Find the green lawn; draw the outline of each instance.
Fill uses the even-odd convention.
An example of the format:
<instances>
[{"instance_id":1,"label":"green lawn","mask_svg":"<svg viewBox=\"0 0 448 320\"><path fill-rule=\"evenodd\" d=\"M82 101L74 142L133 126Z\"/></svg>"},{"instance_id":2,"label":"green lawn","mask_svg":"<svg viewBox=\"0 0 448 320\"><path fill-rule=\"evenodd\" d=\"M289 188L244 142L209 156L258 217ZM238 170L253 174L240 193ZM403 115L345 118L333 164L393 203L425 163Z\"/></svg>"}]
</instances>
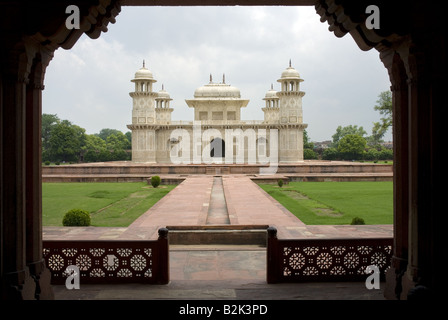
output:
<instances>
[{"instance_id":1,"label":"green lawn","mask_svg":"<svg viewBox=\"0 0 448 320\"><path fill-rule=\"evenodd\" d=\"M62 220L65 213L72 209L78 208L90 212L93 226L121 227L126 227L175 187L175 185L161 185L156 189L144 182L134 183L129 182L127 183L43 183L42 187L43 217L43 226L62 226Z\"/></svg>"},{"instance_id":2,"label":"green lawn","mask_svg":"<svg viewBox=\"0 0 448 320\"><path fill-rule=\"evenodd\" d=\"M306 224L311 225L331 225L350 224L354 217L358 217L363 218L366 224L393 224L393 182L292 182L280 188L276 185L268 184L259 184L263 189Z\"/></svg>"}]
</instances>

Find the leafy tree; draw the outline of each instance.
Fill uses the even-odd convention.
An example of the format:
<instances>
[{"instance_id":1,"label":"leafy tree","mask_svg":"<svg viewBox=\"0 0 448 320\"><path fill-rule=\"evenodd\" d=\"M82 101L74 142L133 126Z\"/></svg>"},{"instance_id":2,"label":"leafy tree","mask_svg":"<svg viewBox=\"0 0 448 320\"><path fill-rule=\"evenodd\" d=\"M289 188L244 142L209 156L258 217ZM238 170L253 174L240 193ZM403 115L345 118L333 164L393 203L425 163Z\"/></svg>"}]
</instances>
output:
<instances>
[{"instance_id":1,"label":"leafy tree","mask_svg":"<svg viewBox=\"0 0 448 320\"><path fill-rule=\"evenodd\" d=\"M121 132L119 130L117 133L109 135L106 140L107 148L110 150L116 151L121 150L125 150L130 149L130 143L126 136Z\"/></svg>"},{"instance_id":2,"label":"leafy tree","mask_svg":"<svg viewBox=\"0 0 448 320\"><path fill-rule=\"evenodd\" d=\"M377 105L374 106L374 110L378 111L383 116L380 120L380 122L373 122L372 135L369 139L369 145L373 145L381 143L384 136L388 129L392 127L393 120L392 117L393 112L392 107L392 93L389 91L384 91L379 94L377 102L376 100Z\"/></svg>"},{"instance_id":3,"label":"leafy tree","mask_svg":"<svg viewBox=\"0 0 448 320\"><path fill-rule=\"evenodd\" d=\"M318 157L317 153L312 150L313 149L304 149L304 155L303 155L305 160L308 160L317 159Z\"/></svg>"},{"instance_id":4,"label":"leafy tree","mask_svg":"<svg viewBox=\"0 0 448 320\"><path fill-rule=\"evenodd\" d=\"M122 132L118 131L117 133L109 135L106 140L107 149L110 151L111 155L111 160L127 160L130 158L129 157L126 151L127 150L131 148L129 140L127 138Z\"/></svg>"},{"instance_id":5,"label":"leafy tree","mask_svg":"<svg viewBox=\"0 0 448 320\"><path fill-rule=\"evenodd\" d=\"M91 135L86 135L86 144L84 150L84 161L89 162L93 162L104 161L102 157L103 157L106 152L106 142L98 136L93 134Z\"/></svg>"},{"instance_id":6,"label":"leafy tree","mask_svg":"<svg viewBox=\"0 0 448 320\"><path fill-rule=\"evenodd\" d=\"M374 148L371 148L367 150L367 151L364 155L364 159L367 160L378 160L379 158L379 152L378 150Z\"/></svg>"},{"instance_id":7,"label":"leafy tree","mask_svg":"<svg viewBox=\"0 0 448 320\"><path fill-rule=\"evenodd\" d=\"M131 131L124 134L120 131L115 129L102 129L99 134L87 135L85 129L73 124L67 120L60 120L56 115L42 114L42 161L64 162L80 161L93 162L102 161L127 160L131 158L127 151L131 148Z\"/></svg>"},{"instance_id":8,"label":"leafy tree","mask_svg":"<svg viewBox=\"0 0 448 320\"><path fill-rule=\"evenodd\" d=\"M305 129L303 132L303 141L304 149L309 149L313 150L314 148L314 144L311 142L310 142L307 131Z\"/></svg>"},{"instance_id":9,"label":"leafy tree","mask_svg":"<svg viewBox=\"0 0 448 320\"><path fill-rule=\"evenodd\" d=\"M339 158L339 153L337 149L335 148L328 148L323 151L322 158L324 160L335 160Z\"/></svg>"},{"instance_id":10,"label":"leafy tree","mask_svg":"<svg viewBox=\"0 0 448 320\"><path fill-rule=\"evenodd\" d=\"M72 125L68 120L64 120L59 123L55 125L51 131L49 142L48 154L51 161L64 161L68 162L75 161L79 161L82 146L85 144L85 129L78 127L80 126Z\"/></svg>"},{"instance_id":11,"label":"leafy tree","mask_svg":"<svg viewBox=\"0 0 448 320\"><path fill-rule=\"evenodd\" d=\"M381 124L382 123L376 122L373 123L372 131L372 135L366 138L368 146L376 146L380 145L383 141L383 138L387 130L388 129L384 130L384 126L383 128Z\"/></svg>"},{"instance_id":12,"label":"leafy tree","mask_svg":"<svg viewBox=\"0 0 448 320\"><path fill-rule=\"evenodd\" d=\"M344 159L358 159L362 158L362 156L366 147L366 141L363 137L356 134L348 134L343 137L339 142L338 147L338 151Z\"/></svg>"},{"instance_id":13,"label":"leafy tree","mask_svg":"<svg viewBox=\"0 0 448 320\"><path fill-rule=\"evenodd\" d=\"M53 114L44 114L46 113L42 114L42 128L41 132L42 146L42 161L49 161L49 151L51 132L55 125L61 122L57 115Z\"/></svg>"},{"instance_id":14,"label":"leafy tree","mask_svg":"<svg viewBox=\"0 0 448 320\"><path fill-rule=\"evenodd\" d=\"M132 135L131 131L127 131L125 134L125 135L130 143L131 145L132 143Z\"/></svg>"},{"instance_id":15,"label":"leafy tree","mask_svg":"<svg viewBox=\"0 0 448 320\"><path fill-rule=\"evenodd\" d=\"M304 130L303 133L303 141L304 155L304 159L308 160L313 159L317 159L317 157L318 157L316 152L314 152L314 145L309 139L308 134L306 130Z\"/></svg>"},{"instance_id":16,"label":"leafy tree","mask_svg":"<svg viewBox=\"0 0 448 320\"><path fill-rule=\"evenodd\" d=\"M379 159L384 160L392 160L393 158L393 150L385 148L383 148L379 153Z\"/></svg>"},{"instance_id":17,"label":"leafy tree","mask_svg":"<svg viewBox=\"0 0 448 320\"><path fill-rule=\"evenodd\" d=\"M357 135L363 138L367 133L363 128L363 126L359 127L356 125L351 125L343 127L339 125L337 129L336 128L336 133L331 137L333 138L332 147L337 148L339 143L341 139L347 135Z\"/></svg>"},{"instance_id":18,"label":"leafy tree","mask_svg":"<svg viewBox=\"0 0 448 320\"><path fill-rule=\"evenodd\" d=\"M100 129L102 130L97 134L95 134L105 141L107 141L107 139L110 135L114 134L123 133L120 131L115 129L105 128L104 129Z\"/></svg>"},{"instance_id":19,"label":"leafy tree","mask_svg":"<svg viewBox=\"0 0 448 320\"><path fill-rule=\"evenodd\" d=\"M380 114L385 116L381 118L381 126L387 129L392 126L392 121L393 121L392 117L393 113L392 104L392 95L391 91L385 91L380 93L378 97L377 104L374 108L374 110L379 111Z\"/></svg>"},{"instance_id":20,"label":"leafy tree","mask_svg":"<svg viewBox=\"0 0 448 320\"><path fill-rule=\"evenodd\" d=\"M72 125L72 127L74 130L75 134L75 138L78 139L80 147L80 151L85 148L86 142L86 130L76 125Z\"/></svg>"}]
</instances>

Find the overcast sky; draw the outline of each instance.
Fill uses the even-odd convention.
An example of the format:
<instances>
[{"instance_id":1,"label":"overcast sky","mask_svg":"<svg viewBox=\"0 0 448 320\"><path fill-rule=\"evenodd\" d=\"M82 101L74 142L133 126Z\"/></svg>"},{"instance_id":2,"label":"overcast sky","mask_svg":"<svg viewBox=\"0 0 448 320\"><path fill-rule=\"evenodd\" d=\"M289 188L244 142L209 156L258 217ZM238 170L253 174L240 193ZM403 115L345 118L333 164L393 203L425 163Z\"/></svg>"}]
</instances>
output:
<instances>
[{"instance_id":1,"label":"overcast sky","mask_svg":"<svg viewBox=\"0 0 448 320\"><path fill-rule=\"evenodd\" d=\"M280 87L277 81L288 65L290 60L303 79L301 90L307 92L303 99L303 121L308 124L308 135L312 141L330 140L339 125L361 125L371 135L372 123L380 119L379 113L373 109L380 92L389 90L390 85L387 73L375 49L366 52L359 49L349 34L340 39L328 30L328 24L321 22L313 7L123 7L115 23L108 26L109 31L95 40L82 36L71 50L58 49L46 72L45 87L43 94L43 113L57 114L60 119L66 119L83 128L90 134L97 133L103 128L111 128L126 132L131 119L132 101L129 93L135 88L130 81L144 60L157 81L154 86L155 91L159 91L163 84L173 100L170 105L174 108L172 120L193 120L193 110L186 105L185 100L193 98L194 90L209 82L209 74L213 75L214 82L221 82L223 73L226 77L226 82L240 89L242 98L250 100L248 106L242 109L242 119L247 120L263 120L264 95L272 84L277 91ZM390 132L385 140L392 139Z\"/></svg>"}]
</instances>

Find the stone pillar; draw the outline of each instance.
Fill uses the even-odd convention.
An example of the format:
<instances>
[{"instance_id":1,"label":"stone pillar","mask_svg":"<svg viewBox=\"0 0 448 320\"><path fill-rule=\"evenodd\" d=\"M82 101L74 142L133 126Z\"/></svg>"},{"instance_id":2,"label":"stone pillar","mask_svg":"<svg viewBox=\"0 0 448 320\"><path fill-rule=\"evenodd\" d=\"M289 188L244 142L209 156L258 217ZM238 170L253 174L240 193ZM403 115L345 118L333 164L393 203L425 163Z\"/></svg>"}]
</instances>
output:
<instances>
[{"instance_id":1,"label":"stone pillar","mask_svg":"<svg viewBox=\"0 0 448 320\"><path fill-rule=\"evenodd\" d=\"M2 297L15 300L28 299L34 299L36 285L30 274L26 259L26 157L25 147L26 139L26 87L31 64L30 59L23 47L6 53L7 58L2 61L0 102L2 111L1 124L1 158L0 162L1 182L1 231L2 235L1 250L2 258L1 265L2 287Z\"/></svg>"},{"instance_id":2,"label":"stone pillar","mask_svg":"<svg viewBox=\"0 0 448 320\"><path fill-rule=\"evenodd\" d=\"M410 47L407 52L402 52L402 58L407 64L409 100L408 107L409 116L408 141L409 197L408 201L409 211L409 241L408 264L403 283L404 289L400 298L406 298L409 290L417 285L431 286L428 278L431 268L429 264L431 256L431 244L432 239L429 223L434 212L433 204L433 190L434 186L431 180L432 171L431 160L431 154L433 153L431 137L431 83L427 75L424 52L412 52Z\"/></svg>"},{"instance_id":3,"label":"stone pillar","mask_svg":"<svg viewBox=\"0 0 448 320\"><path fill-rule=\"evenodd\" d=\"M34 279L36 284L36 299L54 299L53 293L50 285L51 277L50 271L46 268L42 253L42 190L41 177L42 173L41 140L42 91L44 87L43 83L44 71L49 61L53 57L52 53L47 53L43 59L40 54L34 59L26 91L26 148L25 150L26 172L26 259L31 275Z\"/></svg>"},{"instance_id":4,"label":"stone pillar","mask_svg":"<svg viewBox=\"0 0 448 320\"><path fill-rule=\"evenodd\" d=\"M281 263L278 250L279 248L277 234L277 229L271 226L267 228L267 250L266 259L267 257L266 266L266 273L267 277L266 280L268 284L273 284L279 282L279 276L281 273L280 267L280 263Z\"/></svg>"},{"instance_id":5,"label":"stone pillar","mask_svg":"<svg viewBox=\"0 0 448 320\"><path fill-rule=\"evenodd\" d=\"M157 267L159 268L158 279L157 284L167 284L170 282L169 271L169 245L168 234L169 230L166 228L160 228L158 231L158 247L159 253L158 260L159 258L159 263Z\"/></svg>"},{"instance_id":6,"label":"stone pillar","mask_svg":"<svg viewBox=\"0 0 448 320\"><path fill-rule=\"evenodd\" d=\"M402 291L402 278L407 266L408 252L408 205L409 201L408 194L408 160L409 156L408 151L408 135L409 131L408 124L408 88L406 80L406 72L402 61L398 53L394 50L389 49L382 52L380 56L389 73L391 84L393 111L394 171L394 186L393 190L394 198L394 236L393 255L391 263L391 267L388 271L386 277L386 288L383 295L388 299L399 299Z\"/></svg>"},{"instance_id":7,"label":"stone pillar","mask_svg":"<svg viewBox=\"0 0 448 320\"><path fill-rule=\"evenodd\" d=\"M443 272L441 266L444 249L441 244L443 224L440 220L441 210L445 196L443 188L444 183L442 162L444 161L442 135L442 123L444 119L442 112L446 104L446 97L443 72L445 63L444 49L440 49L447 40L434 41L433 35L424 34L417 38L404 50L400 51L400 55L406 69L408 89L408 204L408 265L402 281L403 288L400 299L425 298L441 294L443 283L441 279Z\"/></svg>"}]
</instances>

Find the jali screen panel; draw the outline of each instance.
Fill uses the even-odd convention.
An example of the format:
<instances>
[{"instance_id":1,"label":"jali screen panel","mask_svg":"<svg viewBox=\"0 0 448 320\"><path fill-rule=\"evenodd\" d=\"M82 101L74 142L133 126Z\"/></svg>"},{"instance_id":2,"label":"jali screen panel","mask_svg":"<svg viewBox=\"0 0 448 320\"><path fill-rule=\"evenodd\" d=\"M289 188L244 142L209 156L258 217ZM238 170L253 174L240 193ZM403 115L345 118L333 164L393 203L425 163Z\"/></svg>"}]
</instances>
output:
<instances>
[{"instance_id":1,"label":"jali screen panel","mask_svg":"<svg viewBox=\"0 0 448 320\"><path fill-rule=\"evenodd\" d=\"M370 266L375 266L380 273L380 277L384 279L385 274L391 263L393 238L369 239L370 238L349 239L318 239L308 240L304 239L290 240L281 240L276 237L268 242L268 278L268 282L272 283L279 282L322 281L357 281L364 280L368 277L367 268Z\"/></svg>"},{"instance_id":2,"label":"jali screen panel","mask_svg":"<svg viewBox=\"0 0 448 320\"><path fill-rule=\"evenodd\" d=\"M165 283L163 277L168 275L167 264L168 248L163 245L160 240L152 241L44 241L43 246L43 254L46 264L52 275L52 284L64 284L67 278L67 267L71 266L75 266L79 268L80 276L80 283L128 283L132 282L145 283Z\"/></svg>"}]
</instances>

